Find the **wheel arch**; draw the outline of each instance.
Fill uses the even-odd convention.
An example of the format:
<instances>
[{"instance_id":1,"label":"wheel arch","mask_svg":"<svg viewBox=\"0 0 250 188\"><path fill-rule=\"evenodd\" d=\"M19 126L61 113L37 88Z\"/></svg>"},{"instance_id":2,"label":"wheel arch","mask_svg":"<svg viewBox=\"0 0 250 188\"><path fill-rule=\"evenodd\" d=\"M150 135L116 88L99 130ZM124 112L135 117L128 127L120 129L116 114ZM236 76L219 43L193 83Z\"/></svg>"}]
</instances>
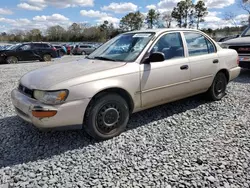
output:
<instances>
[{"instance_id":1,"label":"wheel arch","mask_svg":"<svg viewBox=\"0 0 250 188\"><path fill-rule=\"evenodd\" d=\"M229 71L226 69L222 69L218 71L216 75L221 72L225 74L227 81L228 83L230 78Z\"/></svg>"},{"instance_id":2,"label":"wheel arch","mask_svg":"<svg viewBox=\"0 0 250 188\"><path fill-rule=\"evenodd\" d=\"M92 98L87 107L87 108L98 98L108 93L114 93L119 95L124 98L128 105L130 113L132 113L134 109L134 103L133 99L129 93L125 89L117 87L110 87L112 88L107 88L97 92Z\"/></svg>"}]
</instances>

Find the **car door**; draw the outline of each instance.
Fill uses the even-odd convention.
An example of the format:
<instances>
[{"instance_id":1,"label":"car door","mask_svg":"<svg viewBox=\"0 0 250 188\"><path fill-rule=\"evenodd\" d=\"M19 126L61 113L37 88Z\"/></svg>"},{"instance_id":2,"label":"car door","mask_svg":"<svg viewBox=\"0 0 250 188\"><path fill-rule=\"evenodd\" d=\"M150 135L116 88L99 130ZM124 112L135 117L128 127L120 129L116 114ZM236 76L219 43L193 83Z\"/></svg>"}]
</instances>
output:
<instances>
[{"instance_id":1,"label":"car door","mask_svg":"<svg viewBox=\"0 0 250 188\"><path fill-rule=\"evenodd\" d=\"M189 60L185 56L185 52L182 38L180 32L173 32L171 33L166 33L160 36L158 40L154 43L152 48L150 49L148 53L161 52L165 55L165 61L160 62L156 62L148 64L140 64L141 82L141 91L142 107L146 108L184 97L190 93L190 86L189 88L190 81L190 77Z\"/></svg>"},{"instance_id":2,"label":"car door","mask_svg":"<svg viewBox=\"0 0 250 188\"><path fill-rule=\"evenodd\" d=\"M19 60L24 61L28 61L33 60L33 56L32 47L30 44L25 44L21 46L17 49L17 55L19 59Z\"/></svg>"},{"instance_id":3,"label":"car door","mask_svg":"<svg viewBox=\"0 0 250 188\"><path fill-rule=\"evenodd\" d=\"M202 34L195 32L191 31L189 32L184 32L184 36L186 41L187 46L190 65L191 73L191 84L190 84L193 89L194 92L197 92L207 90L211 85L213 81L214 75L218 72L219 68L219 60L218 55L217 55L215 46L212 41L211 41L206 37Z\"/></svg>"},{"instance_id":4,"label":"car door","mask_svg":"<svg viewBox=\"0 0 250 188\"><path fill-rule=\"evenodd\" d=\"M84 49L84 51L88 54L92 53L91 52L91 46L85 46Z\"/></svg>"}]
</instances>

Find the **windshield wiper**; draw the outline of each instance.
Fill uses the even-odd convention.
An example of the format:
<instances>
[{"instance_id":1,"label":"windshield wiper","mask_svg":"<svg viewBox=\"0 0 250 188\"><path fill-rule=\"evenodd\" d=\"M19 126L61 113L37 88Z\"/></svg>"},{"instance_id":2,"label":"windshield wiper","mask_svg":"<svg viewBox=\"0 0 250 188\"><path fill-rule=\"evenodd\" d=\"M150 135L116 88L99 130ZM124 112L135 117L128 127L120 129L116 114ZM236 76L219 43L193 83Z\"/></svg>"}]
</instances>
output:
<instances>
[{"instance_id":1,"label":"windshield wiper","mask_svg":"<svg viewBox=\"0 0 250 188\"><path fill-rule=\"evenodd\" d=\"M116 60L109 58L101 56L97 56L95 57L94 58L94 59L103 60L112 61L116 61Z\"/></svg>"}]
</instances>

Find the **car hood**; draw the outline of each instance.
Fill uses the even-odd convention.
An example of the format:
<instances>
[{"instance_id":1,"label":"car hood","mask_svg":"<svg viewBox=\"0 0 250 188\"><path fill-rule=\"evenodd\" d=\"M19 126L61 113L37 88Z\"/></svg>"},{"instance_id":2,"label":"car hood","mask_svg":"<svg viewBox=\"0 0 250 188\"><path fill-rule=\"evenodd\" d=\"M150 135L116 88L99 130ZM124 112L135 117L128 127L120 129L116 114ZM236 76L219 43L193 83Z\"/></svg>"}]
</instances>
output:
<instances>
[{"instance_id":1,"label":"car hood","mask_svg":"<svg viewBox=\"0 0 250 188\"><path fill-rule=\"evenodd\" d=\"M23 76L20 81L22 85L23 85L31 89L49 90L53 86L55 85L71 79L85 76L91 74L123 66L127 63L123 62L116 62L97 60L83 59L82 59L69 63L63 63L49 66L32 71Z\"/></svg>"},{"instance_id":2,"label":"car hood","mask_svg":"<svg viewBox=\"0 0 250 188\"><path fill-rule=\"evenodd\" d=\"M234 45L247 45L248 44L249 46L250 42L250 37L238 37L240 38L231 39L224 42L223 43L223 44Z\"/></svg>"}]
</instances>

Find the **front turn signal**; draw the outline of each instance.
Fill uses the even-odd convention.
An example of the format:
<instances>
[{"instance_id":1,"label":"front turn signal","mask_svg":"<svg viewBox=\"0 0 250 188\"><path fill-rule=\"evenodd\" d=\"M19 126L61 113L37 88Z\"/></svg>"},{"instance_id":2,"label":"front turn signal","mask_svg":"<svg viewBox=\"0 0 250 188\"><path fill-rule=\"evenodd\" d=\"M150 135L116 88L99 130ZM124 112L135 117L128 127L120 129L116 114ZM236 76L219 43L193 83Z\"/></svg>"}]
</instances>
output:
<instances>
[{"instance_id":1,"label":"front turn signal","mask_svg":"<svg viewBox=\"0 0 250 188\"><path fill-rule=\"evenodd\" d=\"M55 116L57 113L58 112L54 110L48 111L39 111L33 110L32 113L33 116L39 118L46 118Z\"/></svg>"}]
</instances>

